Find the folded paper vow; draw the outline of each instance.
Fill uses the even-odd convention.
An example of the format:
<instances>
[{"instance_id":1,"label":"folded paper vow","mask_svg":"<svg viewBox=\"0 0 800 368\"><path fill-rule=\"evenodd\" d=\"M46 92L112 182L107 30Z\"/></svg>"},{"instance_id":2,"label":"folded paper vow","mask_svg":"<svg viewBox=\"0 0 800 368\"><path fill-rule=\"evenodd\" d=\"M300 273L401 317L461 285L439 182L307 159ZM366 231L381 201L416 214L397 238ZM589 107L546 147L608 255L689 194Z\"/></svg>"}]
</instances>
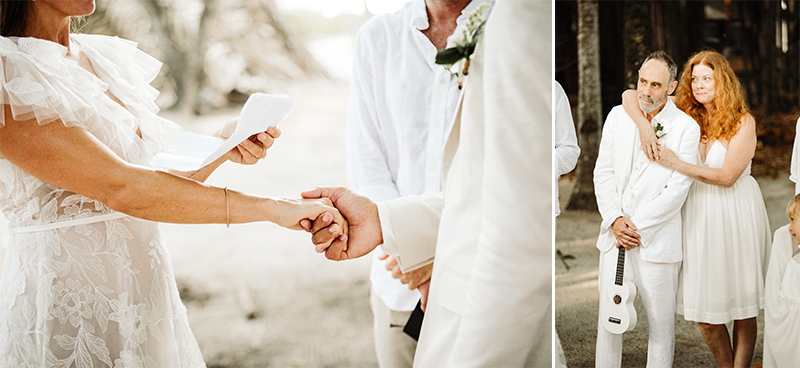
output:
<instances>
[{"instance_id":1,"label":"folded paper vow","mask_svg":"<svg viewBox=\"0 0 800 368\"><path fill-rule=\"evenodd\" d=\"M255 93L250 96L243 107L234 133L226 140L182 131L167 152L157 154L149 163L155 166L182 171L194 171L211 163L235 147L244 140L257 133L266 131L269 126L274 126L281 121L300 105L284 95L271 95L260 93Z\"/></svg>"}]
</instances>

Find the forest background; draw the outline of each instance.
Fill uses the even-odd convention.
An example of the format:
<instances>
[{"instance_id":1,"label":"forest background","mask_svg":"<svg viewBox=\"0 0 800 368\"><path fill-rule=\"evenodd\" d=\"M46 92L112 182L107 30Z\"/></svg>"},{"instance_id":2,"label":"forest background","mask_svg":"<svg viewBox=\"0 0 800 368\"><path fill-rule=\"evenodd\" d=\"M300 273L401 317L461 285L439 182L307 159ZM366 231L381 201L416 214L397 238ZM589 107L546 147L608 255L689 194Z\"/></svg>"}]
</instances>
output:
<instances>
[{"instance_id":1,"label":"forest background","mask_svg":"<svg viewBox=\"0 0 800 368\"><path fill-rule=\"evenodd\" d=\"M652 50L666 50L681 68L691 54L707 48L719 51L729 60L745 90L747 102L757 122L758 145L752 164L752 174L760 185L773 231L789 222L784 213L786 204L794 193L794 184L788 180L796 124L800 115L800 49L798 45L800 4L793 0L757 1L703 1L695 0L663 1L555 1L555 76L568 94L582 152L576 170L559 179L561 214L557 221L556 241L557 255L555 273L555 324L566 354L568 366L594 366L598 300L597 287L598 252L595 246L601 218L597 210L592 179L603 121L611 108L621 103L621 92L634 87L641 62ZM688 322L678 315L676 323L676 343L675 366L714 366L715 362L700 333L696 323ZM636 302L639 318L637 328L626 334L623 346L623 366L645 366L647 350L647 325L641 302ZM760 366L763 347L763 316L762 312L753 366Z\"/></svg>"}]
</instances>

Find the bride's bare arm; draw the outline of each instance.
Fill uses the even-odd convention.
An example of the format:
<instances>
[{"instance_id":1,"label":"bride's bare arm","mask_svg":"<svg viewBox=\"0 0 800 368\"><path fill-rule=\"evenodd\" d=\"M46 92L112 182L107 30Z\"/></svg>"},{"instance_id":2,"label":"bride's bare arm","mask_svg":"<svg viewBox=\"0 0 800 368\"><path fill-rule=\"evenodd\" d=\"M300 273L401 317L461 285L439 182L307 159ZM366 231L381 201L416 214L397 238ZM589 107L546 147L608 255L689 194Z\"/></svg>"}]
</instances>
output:
<instances>
[{"instance_id":1,"label":"bride's bare arm","mask_svg":"<svg viewBox=\"0 0 800 368\"><path fill-rule=\"evenodd\" d=\"M724 162L721 168L712 168L690 164L681 160L671 151L664 147L659 147L661 151L661 157L657 162L663 166L675 170L695 179L708 184L731 187L743 173L754 156L757 140L754 118L748 114L740 122L740 129L729 142Z\"/></svg>"},{"instance_id":2,"label":"bride's bare arm","mask_svg":"<svg viewBox=\"0 0 800 368\"><path fill-rule=\"evenodd\" d=\"M168 173L131 164L124 161L84 129L79 127L66 127L59 120L41 126L33 120L19 122L14 120L7 105L5 111L5 127L0 128L0 152L11 162L26 172L50 184L97 200L117 211L139 218L160 222L183 223L226 223L228 209L224 190ZM300 230L299 221L306 218L313 219L326 212L333 214L335 222L346 227L344 219L329 201L315 200L294 200L255 196L229 191L230 223L242 223L260 221L269 221L285 227Z\"/></svg>"},{"instance_id":3,"label":"bride's bare arm","mask_svg":"<svg viewBox=\"0 0 800 368\"><path fill-rule=\"evenodd\" d=\"M639 135L642 149L648 159L652 161L658 159L657 141L654 130L639 106L638 99L638 92L635 90L626 90L622 95L622 105L625 111L632 119L639 129Z\"/></svg>"}]
</instances>

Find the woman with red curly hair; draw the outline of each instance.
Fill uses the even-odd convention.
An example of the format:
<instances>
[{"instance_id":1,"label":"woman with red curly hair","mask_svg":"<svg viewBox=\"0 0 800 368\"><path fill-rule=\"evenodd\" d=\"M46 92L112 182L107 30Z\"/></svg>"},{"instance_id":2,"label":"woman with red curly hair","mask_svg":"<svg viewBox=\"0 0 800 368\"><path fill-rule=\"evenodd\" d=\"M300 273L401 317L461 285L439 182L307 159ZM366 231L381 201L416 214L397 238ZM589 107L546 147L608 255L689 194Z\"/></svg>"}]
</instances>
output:
<instances>
[{"instance_id":1,"label":"woman with red curly hair","mask_svg":"<svg viewBox=\"0 0 800 368\"><path fill-rule=\"evenodd\" d=\"M717 52L706 50L694 54L686 63L680 78L675 100L677 106L697 122L701 130L698 166L682 161L668 148L658 145L653 128L645 118L631 92L623 94L623 104L638 126L643 149L647 155L658 163L695 179L682 210L684 255L677 298L677 310L685 319L698 322L703 336L720 367L750 367L757 335L757 315L764 306L764 273L770 241L770 231L765 206L758 184L750 174L751 161L757 145L756 124L746 105L743 91L739 81L725 57ZM732 344L725 324L734 320Z\"/></svg>"}]
</instances>

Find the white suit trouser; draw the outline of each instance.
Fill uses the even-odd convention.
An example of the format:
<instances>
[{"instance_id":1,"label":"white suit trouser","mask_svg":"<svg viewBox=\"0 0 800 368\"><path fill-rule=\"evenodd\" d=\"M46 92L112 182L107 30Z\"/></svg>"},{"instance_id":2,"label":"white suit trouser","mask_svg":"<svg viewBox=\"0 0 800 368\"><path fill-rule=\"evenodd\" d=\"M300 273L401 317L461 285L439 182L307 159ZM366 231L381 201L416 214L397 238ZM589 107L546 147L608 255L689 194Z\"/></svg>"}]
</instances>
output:
<instances>
[{"instance_id":1,"label":"white suit trouser","mask_svg":"<svg viewBox=\"0 0 800 368\"><path fill-rule=\"evenodd\" d=\"M371 291L371 305L374 318L374 338L376 353L378 359L379 367L384 368L411 368L413 365L413 360L418 342L402 331L412 312L410 311L396 311L389 309L386 305L374 291Z\"/></svg>"},{"instance_id":2,"label":"white suit trouser","mask_svg":"<svg viewBox=\"0 0 800 368\"><path fill-rule=\"evenodd\" d=\"M681 263L655 263L641 260L639 247L626 252L624 272L624 280L635 282L637 293L642 299L646 314L649 327L649 335L647 361L647 368L672 367L674 354L676 297L678 285L678 275ZM598 321L598 329L596 351L596 367L602 368L613 367L620 367L622 360L622 348L623 334L611 334ZM618 256L618 250L614 247L609 251L600 255L598 283L601 300L601 304L606 291L606 286L614 283ZM636 315L641 316L640 312Z\"/></svg>"}]
</instances>

